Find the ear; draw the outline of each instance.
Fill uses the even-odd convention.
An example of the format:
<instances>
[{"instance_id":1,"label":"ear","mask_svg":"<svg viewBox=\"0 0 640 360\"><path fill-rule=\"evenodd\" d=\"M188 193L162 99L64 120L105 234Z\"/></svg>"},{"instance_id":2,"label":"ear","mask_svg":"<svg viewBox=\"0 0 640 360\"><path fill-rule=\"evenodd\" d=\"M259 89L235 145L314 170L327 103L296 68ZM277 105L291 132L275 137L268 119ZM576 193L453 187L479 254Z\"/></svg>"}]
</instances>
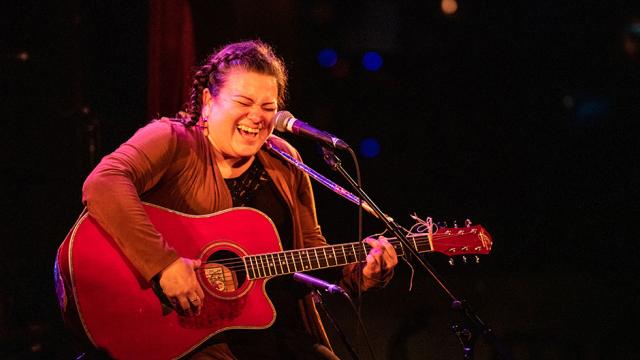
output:
<instances>
[{"instance_id":1,"label":"ear","mask_svg":"<svg viewBox=\"0 0 640 360\"><path fill-rule=\"evenodd\" d=\"M204 107L209 105L212 99L211 93L210 93L209 89L205 87L205 88L202 92L202 105L203 109Z\"/></svg>"}]
</instances>

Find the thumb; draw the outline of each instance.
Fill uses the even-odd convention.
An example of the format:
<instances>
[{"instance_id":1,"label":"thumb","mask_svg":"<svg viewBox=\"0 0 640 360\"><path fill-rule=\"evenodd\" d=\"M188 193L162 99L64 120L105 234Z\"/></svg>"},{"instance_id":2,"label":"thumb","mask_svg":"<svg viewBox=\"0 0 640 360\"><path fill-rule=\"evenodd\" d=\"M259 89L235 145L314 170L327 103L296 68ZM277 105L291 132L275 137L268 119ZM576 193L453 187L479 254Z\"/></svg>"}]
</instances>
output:
<instances>
[{"instance_id":1,"label":"thumb","mask_svg":"<svg viewBox=\"0 0 640 360\"><path fill-rule=\"evenodd\" d=\"M201 259L194 259L190 261L193 268L194 269L196 269L200 267L202 262Z\"/></svg>"}]
</instances>

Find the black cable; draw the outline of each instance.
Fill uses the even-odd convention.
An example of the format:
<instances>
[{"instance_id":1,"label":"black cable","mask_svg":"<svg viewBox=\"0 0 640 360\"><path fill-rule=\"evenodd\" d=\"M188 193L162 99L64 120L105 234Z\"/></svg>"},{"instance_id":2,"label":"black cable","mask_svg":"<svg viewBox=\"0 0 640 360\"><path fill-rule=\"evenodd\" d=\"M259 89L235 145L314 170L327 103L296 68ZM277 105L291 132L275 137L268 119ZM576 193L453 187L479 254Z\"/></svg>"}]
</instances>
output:
<instances>
[{"instance_id":1,"label":"black cable","mask_svg":"<svg viewBox=\"0 0 640 360\"><path fill-rule=\"evenodd\" d=\"M366 341L368 347L371 354L372 359L376 360L376 356L366 329L359 312L351 298L348 294L348 293L344 291L340 293L345 296L347 299L352 308L356 314L357 319Z\"/></svg>"},{"instance_id":2,"label":"black cable","mask_svg":"<svg viewBox=\"0 0 640 360\"><path fill-rule=\"evenodd\" d=\"M356 307L351 297L345 292L342 293L347 299L356 315L359 326L363 333L366 342L372 357L372 359L376 359L374 351L368 334L361 317L362 299L362 292L360 284L362 283L362 272L359 270L357 274L358 278L358 303ZM351 147L347 148L347 149L352 159L354 165L356 176L356 181L359 187L362 187L362 181L360 168L358 159L355 153ZM363 240L363 209L361 205L358 208L358 241Z\"/></svg>"},{"instance_id":3,"label":"black cable","mask_svg":"<svg viewBox=\"0 0 640 360\"><path fill-rule=\"evenodd\" d=\"M348 150L352 158L354 165L356 173L356 181L358 186L362 186L361 174L358 160L356 155L353 150L349 146ZM362 206L358 206L358 241L362 240L363 234L363 211Z\"/></svg>"},{"instance_id":4,"label":"black cable","mask_svg":"<svg viewBox=\"0 0 640 360\"><path fill-rule=\"evenodd\" d=\"M341 328L339 324L332 315L325 305L321 292L315 289L312 293L314 298L314 302L320 306L340 337L351 356L355 360L359 360L359 357L354 349L352 345L347 338Z\"/></svg>"}]
</instances>

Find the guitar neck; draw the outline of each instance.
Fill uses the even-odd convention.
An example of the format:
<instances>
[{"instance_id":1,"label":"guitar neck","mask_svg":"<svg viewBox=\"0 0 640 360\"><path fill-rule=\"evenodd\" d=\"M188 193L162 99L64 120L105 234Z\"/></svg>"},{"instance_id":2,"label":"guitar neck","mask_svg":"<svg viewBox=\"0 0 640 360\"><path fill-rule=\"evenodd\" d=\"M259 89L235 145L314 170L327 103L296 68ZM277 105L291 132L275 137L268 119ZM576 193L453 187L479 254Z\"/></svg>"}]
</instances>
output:
<instances>
[{"instance_id":1,"label":"guitar neck","mask_svg":"<svg viewBox=\"0 0 640 360\"><path fill-rule=\"evenodd\" d=\"M363 242L354 242L313 248L309 248L272 253L246 256L243 259L247 273L250 279L256 279L291 274L296 272L316 270L340 266L365 261L371 246ZM407 237L419 253L431 251L431 247L427 235L415 235ZM393 246L398 256L404 256L403 244L396 238L388 238L389 243Z\"/></svg>"}]
</instances>

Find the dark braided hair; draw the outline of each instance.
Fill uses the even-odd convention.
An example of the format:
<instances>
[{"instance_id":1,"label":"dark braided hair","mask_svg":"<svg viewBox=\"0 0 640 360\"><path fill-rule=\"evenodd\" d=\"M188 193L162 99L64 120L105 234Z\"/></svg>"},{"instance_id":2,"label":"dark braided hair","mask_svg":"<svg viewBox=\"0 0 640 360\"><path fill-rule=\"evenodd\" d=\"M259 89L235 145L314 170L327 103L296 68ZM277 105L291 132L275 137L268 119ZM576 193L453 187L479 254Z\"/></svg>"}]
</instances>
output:
<instances>
[{"instance_id":1,"label":"dark braided hair","mask_svg":"<svg viewBox=\"0 0 640 360\"><path fill-rule=\"evenodd\" d=\"M278 88L278 105L282 106L286 97L287 73L283 61L276 55L271 47L259 40L248 41L228 44L210 55L201 67L194 73L190 98L183 115L186 125L191 126L195 125L200 118L202 109L202 93L204 89L208 88L212 96L217 96L220 89L224 84L228 73L231 69L238 68L276 77Z\"/></svg>"}]
</instances>

